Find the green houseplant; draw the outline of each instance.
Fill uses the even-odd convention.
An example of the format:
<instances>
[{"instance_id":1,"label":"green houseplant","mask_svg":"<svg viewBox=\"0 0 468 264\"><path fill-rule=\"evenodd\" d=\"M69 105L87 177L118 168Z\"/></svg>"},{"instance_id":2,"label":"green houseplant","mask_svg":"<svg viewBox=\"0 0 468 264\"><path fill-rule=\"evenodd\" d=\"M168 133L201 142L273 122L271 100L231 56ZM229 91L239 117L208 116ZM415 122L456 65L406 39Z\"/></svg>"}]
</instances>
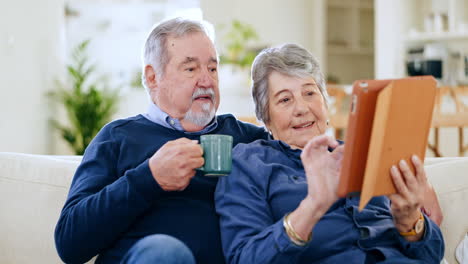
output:
<instances>
[{"instance_id":1,"label":"green houseplant","mask_svg":"<svg viewBox=\"0 0 468 264\"><path fill-rule=\"evenodd\" d=\"M221 49L219 75L220 85L220 89L222 96L234 96L247 97L250 92L250 69L254 59L260 49L255 49L256 42L258 39L258 35L255 29L249 24L236 20L232 20L228 26L223 26L219 31L224 33L222 36L222 42L223 48Z\"/></svg>"},{"instance_id":2,"label":"green houseplant","mask_svg":"<svg viewBox=\"0 0 468 264\"><path fill-rule=\"evenodd\" d=\"M90 78L95 72L95 65L90 64L86 52L90 41L88 40L79 44L72 52L72 63L67 66L67 82L63 83L59 81L56 81L58 89L48 94L64 108L68 119L68 124L65 125L56 120L53 120L53 125L60 133L62 137L72 149L76 155L82 155L91 141L105 124L110 121L113 114L115 113L119 99L117 92L109 89L103 80L93 80Z\"/></svg>"},{"instance_id":3,"label":"green houseplant","mask_svg":"<svg viewBox=\"0 0 468 264\"><path fill-rule=\"evenodd\" d=\"M255 29L250 25L245 23L238 20L233 20L230 25L228 30L224 37L225 47L225 52L220 57L220 63L225 64L229 64L234 65L242 69L249 69L254 59L257 54L256 50L249 47L254 41L258 40L258 35Z\"/></svg>"}]
</instances>

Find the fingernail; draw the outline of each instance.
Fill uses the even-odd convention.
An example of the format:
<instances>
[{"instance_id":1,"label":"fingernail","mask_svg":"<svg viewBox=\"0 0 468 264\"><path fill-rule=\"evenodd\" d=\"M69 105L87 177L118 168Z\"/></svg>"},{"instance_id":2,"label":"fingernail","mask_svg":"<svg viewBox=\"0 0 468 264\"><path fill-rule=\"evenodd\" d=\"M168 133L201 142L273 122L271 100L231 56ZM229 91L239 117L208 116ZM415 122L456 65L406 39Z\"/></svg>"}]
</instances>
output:
<instances>
[{"instance_id":1,"label":"fingernail","mask_svg":"<svg viewBox=\"0 0 468 264\"><path fill-rule=\"evenodd\" d=\"M407 167L407 164L405 160L400 160L399 165L403 167Z\"/></svg>"},{"instance_id":2,"label":"fingernail","mask_svg":"<svg viewBox=\"0 0 468 264\"><path fill-rule=\"evenodd\" d=\"M394 164L391 168L392 173L396 174L397 173L397 169L395 165Z\"/></svg>"},{"instance_id":3,"label":"fingernail","mask_svg":"<svg viewBox=\"0 0 468 264\"><path fill-rule=\"evenodd\" d=\"M419 160L419 159L416 155L412 155L412 161L414 162L418 162Z\"/></svg>"}]
</instances>

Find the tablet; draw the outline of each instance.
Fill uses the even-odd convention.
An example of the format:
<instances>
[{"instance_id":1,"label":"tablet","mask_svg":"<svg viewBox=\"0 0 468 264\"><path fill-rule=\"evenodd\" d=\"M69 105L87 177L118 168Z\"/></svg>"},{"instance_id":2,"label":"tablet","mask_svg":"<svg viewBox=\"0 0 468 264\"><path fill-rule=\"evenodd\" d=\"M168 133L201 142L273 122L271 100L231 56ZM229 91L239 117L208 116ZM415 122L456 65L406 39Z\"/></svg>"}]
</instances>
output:
<instances>
[{"instance_id":1,"label":"tablet","mask_svg":"<svg viewBox=\"0 0 468 264\"><path fill-rule=\"evenodd\" d=\"M414 173L410 159L412 154L418 155L420 159L424 160L435 99L436 87L436 80L431 76L422 76L401 79L387 80L359 80L354 82L351 97L351 106L345 140L345 147L343 161L338 189L338 196L343 197L351 195L361 195L360 208L361 210L373 196L386 195L396 193L390 174L390 167L397 164L399 160L405 159Z\"/></svg>"}]
</instances>

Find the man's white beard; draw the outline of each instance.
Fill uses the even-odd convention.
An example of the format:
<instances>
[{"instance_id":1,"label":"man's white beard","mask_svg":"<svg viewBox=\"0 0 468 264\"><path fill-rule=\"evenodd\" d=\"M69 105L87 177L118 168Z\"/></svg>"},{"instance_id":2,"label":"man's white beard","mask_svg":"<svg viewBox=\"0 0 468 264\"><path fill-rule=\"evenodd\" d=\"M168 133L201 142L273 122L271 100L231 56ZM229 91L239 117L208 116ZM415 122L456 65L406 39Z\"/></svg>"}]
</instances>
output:
<instances>
[{"instance_id":1,"label":"man's white beard","mask_svg":"<svg viewBox=\"0 0 468 264\"><path fill-rule=\"evenodd\" d=\"M211 107L211 103L204 103L202 106L202 111L196 113L191 110L189 110L186 114L184 118L184 120L188 121L198 126L200 126L204 127L205 126L212 120L215 115L215 111L214 107Z\"/></svg>"},{"instance_id":2,"label":"man's white beard","mask_svg":"<svg viewBox=\"0 0 468 264\"><path fill-rule=\"evenodd\" d=\"M204 127L214 118L216 111L214 106L216 103L213 89L207 89L199 88L194 94L192 98L192 104L194 100L198 95L207 93L211 95L212 99L212 104L208 102L209 103L203 103L201 109L202 107L201 112L195 112L190 109L186 114L184 118L184 120L188 121L198 126Z\"/></svg>"}]
</instances>

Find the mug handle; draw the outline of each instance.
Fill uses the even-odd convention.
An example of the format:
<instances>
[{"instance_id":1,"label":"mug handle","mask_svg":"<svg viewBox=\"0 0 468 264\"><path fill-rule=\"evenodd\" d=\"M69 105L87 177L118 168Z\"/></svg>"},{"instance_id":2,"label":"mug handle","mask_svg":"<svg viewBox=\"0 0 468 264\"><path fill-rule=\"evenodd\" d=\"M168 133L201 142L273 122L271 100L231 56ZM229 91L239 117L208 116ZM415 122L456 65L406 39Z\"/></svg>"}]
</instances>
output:
<instances>
[{"instance_id":1,"label":"mug handle","mask_svg":"<svg viewBox=\"0 0 468 264\"><path fill-rule=\"evenodd\" d=\"M201 167L195 168L195 170L200 171L202 171L203 173L204 169L204 165L205 165L204 163ZM201 142L199 144L201 147Z\"/></svg>"}]
</instances>

